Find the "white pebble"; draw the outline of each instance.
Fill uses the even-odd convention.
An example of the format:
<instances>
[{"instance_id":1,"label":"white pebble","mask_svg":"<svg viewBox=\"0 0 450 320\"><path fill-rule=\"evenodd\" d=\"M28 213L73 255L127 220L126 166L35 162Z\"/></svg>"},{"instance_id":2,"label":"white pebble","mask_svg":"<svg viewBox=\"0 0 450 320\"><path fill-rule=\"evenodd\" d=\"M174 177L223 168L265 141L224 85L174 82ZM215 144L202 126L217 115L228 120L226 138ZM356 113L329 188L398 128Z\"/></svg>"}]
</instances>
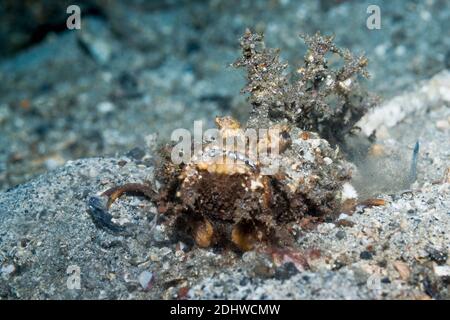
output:
<instances>
[{"instance_id":1,"label":"white pebble","mask_svg":"<svg viewBox=\"0 0 450 320\"><path fill-rule=\"evenodd\" d=\"M4 266L0 269L0 273L3 275L7 275L5 276L9 275L15 271L15 266L12 264Z\"/></svg>"},{"instance_id":2,"label":"white pebble","mask_svg":"<svg viewBox=\"0 0 450 320\"><path fill-rule=\"evenodd\" d=\"M450 276L450 266L446 265L441 266L437 265L434 265L434 272L437 276L442 277L446 277Z\"/></svg>"},{"instance_id":3,"label":"white pebble","mask_svg":"<svg viewBox=\"0 0 450 320\"><path fill-rule=\"evenodd\" d=\"M98 104L97 107L98 112L103 113L109 113L113 111L114 111L115 107L116 106L112 103L108 101L103 101Z\"/></svg>"},{"instance_id":4,"label":"white pebble","mask_svg":"<svg viewBox=\"0 0 450 320\"><path fill-rule=\"evenodd\" d=\"M333 163L333 160L331 158L327 157L326 157L323 159L326 165L329 165Z\"/></svg>"},{"instance_id":5,"label":"white pebble","mask_svg":"<svg viewBox=\"0 0 450 320\"><path fill-rule=\"evenodd\" d=\"M152 273L148 271L143 271L139 276L138 280L142 288L146 290L149 289L151 282L153 278L153 273Z\"/></svg>"},{"instance_id":6,"label":"white pebble","mask_svg":"<svg viewBox=\"0 0 450 320\"><path fill-rule=\"evenodd\" d=\"M436 126L439 130L444 131L450 128L450 124L449 121L445 120L439 120L436 122Z\"/></svg>"}]
</instances>

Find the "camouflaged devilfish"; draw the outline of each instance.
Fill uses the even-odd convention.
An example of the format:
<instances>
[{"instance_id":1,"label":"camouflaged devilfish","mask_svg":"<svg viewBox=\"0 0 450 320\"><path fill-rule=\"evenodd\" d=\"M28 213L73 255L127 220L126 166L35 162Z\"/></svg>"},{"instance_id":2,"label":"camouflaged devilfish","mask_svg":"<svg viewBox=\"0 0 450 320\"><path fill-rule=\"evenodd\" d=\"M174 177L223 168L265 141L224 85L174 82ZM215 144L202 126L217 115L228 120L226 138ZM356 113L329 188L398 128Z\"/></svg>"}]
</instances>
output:
<instances>
[{"instance_id":1,"label":"camouflaged devilfish","mask_svg":"<svg viewBox=\"0 0 450 320\"><path fill-rule=\"evenodd\" d=\"M251 250L257 243L272 243L285 244L292 241L291 227L306 218L310 221L319 222L330 216L342 202L341 191L343 183L349 179L349 166L340 160L338 152L330 147L326 141L319 138L316 134L281 125L275 125L279 135L269 139L277 139L279 154L267 154L271 159L269 164L278 163L277 171L272 174L264 174L265 166L260 159L254 161L246 154L232 148L220 149L213 143L204 146L200 155L192 158L190 163L175 165L166 159L158 176L164 185L155 199L161 214L167 215L169 225L173 228L175 236L193 239L199 247L222 246L231 246L244 251ZM219 139L236 135L243 135L238 121L227 117L215 119L219 129ZM115 199L121 194L117 187L113 192L106 192ZM258 139L257 144L258 148L268 140L267 136ZM124 192L135 190L142 193L143 187L137 189L135 185Z\"/></svg>"},{"instance_id":2,"label":"camouflaged devilfish","mask_svg":"<svg viewBox=\"0 0 450 320\"><path fill-rule=\"evenodd\" d=\"M266 128L276 130L278 135L258 135L251 148L241 148L239 144L223 145L210 141L203 145L200 152L182 164L175 164L170 157L173 147L166 147L160 154L162 159L158 169L157 180L162 184L157 193L152 187L139 184L129 184L111 189L102 194L108 197L106 209L124 192L140 192L153 200L177 239L192 239L199 247L230 246L243 251L249 250L260 244L288 244L294 240L295 226L303 226L328 220L345 208L353 208L356 203L356 192L349 183L353 166L342 158L340 148L348 150L347 136L351 135L354 125L374 103L362 92L356 82L358 75L366 75L367 60L364 56L355 57L348 51L337 48L330 37L322 37L319 33L312 37L302 36L309 48L303 66L297 69L297 78L285 73L287 65L279 61L279 52L265 47L262 36L247 30L241 39L242 57L233 65L247 69L247 85L243 91L249 93L249 99L252 109L246 127L252 129ZM216 118L216 123L219 130L218 141L234 138L246 141L246 137L238 121L230 117ZM98 221L105 225L114 227L99 204L94 201L90 205ZM326 56L331 54L343 59L343 66L338 69L329 68Z\"/></svg>"}]
</instances>

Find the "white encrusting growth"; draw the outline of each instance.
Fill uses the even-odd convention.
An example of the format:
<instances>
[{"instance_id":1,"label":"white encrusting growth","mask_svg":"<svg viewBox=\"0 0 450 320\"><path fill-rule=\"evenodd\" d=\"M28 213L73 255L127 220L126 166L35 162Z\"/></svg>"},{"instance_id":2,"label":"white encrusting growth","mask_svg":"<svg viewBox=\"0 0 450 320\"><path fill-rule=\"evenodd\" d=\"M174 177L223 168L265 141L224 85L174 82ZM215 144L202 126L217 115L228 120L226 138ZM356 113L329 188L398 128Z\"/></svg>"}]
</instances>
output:
<instances>
[{"instance_id":1,"label":"white encrusting growth","mask_svg":"<svg viewBox=\"0 0 450 320\"><path fill-rule=\"evenodd\" d=\"M342 201L348 200L351 199L357 199L358 197L357 191L355 189L350 183L347 182L343 184L342 193Z\"/></svg>"}]
</instances>

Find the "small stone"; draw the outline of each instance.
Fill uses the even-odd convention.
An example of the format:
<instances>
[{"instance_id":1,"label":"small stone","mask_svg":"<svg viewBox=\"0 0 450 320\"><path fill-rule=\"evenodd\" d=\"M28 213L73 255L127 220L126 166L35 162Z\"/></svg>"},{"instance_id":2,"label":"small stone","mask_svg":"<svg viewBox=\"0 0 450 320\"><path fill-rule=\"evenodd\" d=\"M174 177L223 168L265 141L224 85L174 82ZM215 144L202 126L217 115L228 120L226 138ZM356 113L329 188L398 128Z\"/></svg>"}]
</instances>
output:
<instances>
[{"instance_id":1,"label":"small stone","mask_svg":"<svg viewBox=\"0 0 450 320\"><path fill-rule=\"evenodd\" d=\"M399 274L401 279L406 281L407 280L409 279L411 273L409 268L407 264L401 261L395 261L393 264L394 268L396 269Z\"/></svg>"},{"instance_id":2,"label":"small stone","mask_svg":"<svg viewBox=\"0 0 450 320\"><path fill-rule=\"evenodd\" d=\"M380 44L375 47L375 54L380 57L382 57L386 54L388 47L388 45L386 44Z\"/></svg>"},{"instance_id":3,"label":"small stone","mask_svg":"<svg viewBox=\"0 0 450 320\"><path fill-rule=\"evenodd\" d=\"M143 271L139 276L138 280L141 286L144 290L148 290L151 288L153 277L153 273L152 273L148 271Z\"/></svg>"},{"instance_id":4,"label":"small stone","mask_svg":"<svg viewBox=\"0 0 450 320\"><path fill-rule=\"evenodd\" d=\"M115 108L115 105L112 103L108 101L103 101L98 104L97 107L96 106L98 112L104 114L113 112Z\"/></svg>"},{"instance_id":5,"label":"small stone","mask_svg":"<svg viewBox=\"0 0 450 320\"><path fill-rule=\"evenodd\" d=\"M390 279L387 277L382 278L381 281L380 279L381 283L387 284L391 283Z\"/></svg>"},{"instance_id":6,"label":"small stone","mask_svg":"<svg viewBox=\"0 0 450 320\"><path fill-rule=\"evenodd\" d=\"M337 227L338 226L343 227L350 227L354 226L355 223L349 220L345 219L341 219L336 222Z\"/></svg>"},{"instance_id":7,"label":"small stone","mask_svg":"<svg viewBox=\"0 0 450 320\"><path fill-rule=\"evenodd\" d=\"M438 120L436 123L437 130L438 129L442 131L445 131L450 128L450 123L446 120Z\"/></svg>"},{"instance_id":8,"label":"small stone","mask_svg":"<svg viewBox=\"0 0 450 320\"><path fill-rule=\"evenodd\" d=\"M336 234L336 238L340 240L344 239L346 236L346 235L345 231L341 230L339 230Z\"/></svg>"},{"instance_id":9,"label":"small stone","mask_svg":"<svg viewBox=\"0 0 450 320\"><path fill-rule=\"evenodd\" d=\"M183 242L179 241L176 246L176 252L180 251L183 252L189 251L188 250L188 246Z\"/></svg>"},{"instance_id":10,"label":"small stone","mask_svg":"<svg viewBox=\"0 0 450 320\"><path fill-rule=\"evenodd\" d=\"M443 277L449 277L450 275L450 266L446 265L442 266L440 266L436 264L434 264L433 266L434 274L435 272L436 276Z\"/></svg>"},{"instance_id":11,"label":"small stone","mask_svg":"<svg viewBox=\"0 0 450 320\"><path fill-rule=\"evenodd\" d=\"M123 160L119 160L117 164L121 167L125 166L127 163L127 161Z\"/></svg>"},{"instance_id":12,"label":"small stone","mask_svg":"<svg viewBox=\"0 0 450 320\"><path fill-rule=\"evenodd\" d=\"M294 263L290 262L288 262L279 267L275 270L274 278L280 280L286 280L290 278L299 272Z\"/></svg>"},{"instance_id":13,"label":"small stone","mask_svg":"<svg viewBox=\"0 0 450 320\"><path fill-rule=\"evenodd\" d=\"M318 224L317 231L322 234L326 234L330 232L330 231L336 227L336 225L332 223L323 223L319 225Z\"/></svg>"},{"instance_id":14,"label":"small stone","mask_svg":"<svg viewBox=\"0 0 450 320\"><path fill-rule=\"evenodd\" d=\"M150 254L150 260L154 262L159 262L160 260L160 258L155 254Z\"/></svg>"},{"instance_id":15,"label":"small stone","mask_svg":"<svg viewBox=\"0 0 450 320\"><path fill-rule=\"evenodd\" d=\"M160 225L155 226L152 233L153 239L157 242L162 242L165 240L166 240L165 226L160 224Z\"/></svg>"},{"instance_id":16,"label":"small stone","mask_svg":"<svg viewBox=\"0 0 450 320\"><path fill-rule=\"evenodd\" d=\"M364 260L371 260L373 257L372 253L371 253L367 251L364 251L360 253L360 258Z\"/></svg>"},{"instance_id":17,"label":"small stone","mask_svg":"<svg viewBox=\"0 0 450 320\"><path fill-rule=\"evenodd\" d=\"M61 166L65 163L65 160L60 156L52 156L54 157L47 158L44 163L47 170L51 171Z\"/></svg>"},{"instance_id":18,"label":"small stone","mask_svg":"<svg viewBox=\"0 0 450 320\"><path fill-rule=\"evenodd\" d=\"M190 289L188 288L190 287L185 286L181 287L178 291L177 298L182 300L186 299Z\"/></svg>"},{"instance_id":19,"label":"small stone","mask_svg":"<svg viewBox=\"0 0 450 320\"><path fill-rule=\"evenodd\" d=\"M1 268L0 271L1 275L9 276L10 275L15 272L16 269L14 265L12 264L8 265L6 265Z\"/></svg>"},{"instance_id":20,"label":"small stone","mask_svg":"<svg viewBox=\"0 0 450 320\"><path fill-rule=\"evenodd\" d=\"M92 167L93 168L90 168L85 171L85 175L90 178L95 178L99 176L99 173L97 169Z\"/></svg>"},{"instance_id":21,"label":"small stone","mask_svg":"<svg viewBox=\"0 0 450 320\"><path fill-rule=\"evenodd\" d=\"M435 262L439 265L441 265L445 264L448 258L448 256L447 252L438 250L433 248L432 249L428 249L428 256L430 259L431 260Z\"/></svg>"},{"instance_id":22,"label":"small stone","mask_svg":"<svg viewBox=\"0 0 450 320\"><path fill-rule=\"evenodd\" d=\"M333 160L331 158L327 157L326 157L323 159L326 165L329 165L333 163Z\"/></svg>"},{"instance_id":23,"label":"small stone","mask_svg":"<svg viewBox=\"0 0 450 320\"><path fill-rule=\"evenodd\" d=\"M108 273L106 276L107 279L111 281L115 280L116 278L116 274L111 272L112 273Z\"/></svg>"},{"instance_id":24,"label":"small stone","mask_svg":"<svg viewBox=\"0 0 450 320\"><path fill-rule=\"evenodd\" d=\"M352 84L352 80L353 79L349 78L343 81L339 82L339 86L343 89L347 91L350 90Z\"/></svg>"},{"instance_id":25,"label":"small stone","mask_svg":"<svg viewBox=\"0 0 450 320\"><path fill-rule=\"evenodd\" d=\"M268 266L265 265L260 263L257 263L253 269L252 271L256 277L264 279L272 278L274 275L274 270Z\"/></svg>"}]
</instances>

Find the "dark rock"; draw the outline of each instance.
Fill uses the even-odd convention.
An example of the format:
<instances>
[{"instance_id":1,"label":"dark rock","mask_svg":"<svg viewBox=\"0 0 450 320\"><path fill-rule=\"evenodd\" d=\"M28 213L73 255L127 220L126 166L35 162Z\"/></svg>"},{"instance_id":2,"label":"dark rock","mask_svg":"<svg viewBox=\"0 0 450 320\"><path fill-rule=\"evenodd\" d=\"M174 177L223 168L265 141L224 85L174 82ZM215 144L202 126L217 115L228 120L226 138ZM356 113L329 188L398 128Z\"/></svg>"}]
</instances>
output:
<instances>
[{"instance_id":1,"label":"dark rock","mask_svg":"<svg viewBox=\"0 0 450 320\"><path fill-rule=\"evenodd\" d=\"M390 279L387 277L385 277L381 279L381 282L387 284L391 283Z\"/></svg>"},{"instance_id":2,"label":"dark rock","mask_svg":"<svg viewBox=\"0 0 450 320\"><path fill-rule=\"evenodd\" d=\"M136 147L129 151L126 155L131 158L136 160L140 160L145 156L145 152L142 148Z\"/></svg>"},{"instance_id":3,"label":"dark rock","mask_svg":"<svg viewBox=\"0 0 450 320\"><path fill-rule=\"evenodd\" d=\"M428 248L429 259L435 262L439 265L441 265L445 264L448 258L448 256L447 252L432 248L430 248L429 250Z\"/></svg>"},{"instance_id":4,"label":"dark rock","mask_svg":"<svg viewBox=\"0 0 450 320\"><path fill-rule=\"evenodd\" d=\"M294 263L290 262L284 264L275 270L274 278L280 280L286 280L290 278L299 272Z\"/></svg>"},{"instance_id":5,"label":"dark rock","mask_svg":"<svg viewBox=\"0 0 450 320\"><path fill-rule=\"evenodd\" d=\"M360 253L360 258L364 260L371 260L373 257L372 253L371 253L368 251L364 251Z\"/></svg>"}]
</instances>

